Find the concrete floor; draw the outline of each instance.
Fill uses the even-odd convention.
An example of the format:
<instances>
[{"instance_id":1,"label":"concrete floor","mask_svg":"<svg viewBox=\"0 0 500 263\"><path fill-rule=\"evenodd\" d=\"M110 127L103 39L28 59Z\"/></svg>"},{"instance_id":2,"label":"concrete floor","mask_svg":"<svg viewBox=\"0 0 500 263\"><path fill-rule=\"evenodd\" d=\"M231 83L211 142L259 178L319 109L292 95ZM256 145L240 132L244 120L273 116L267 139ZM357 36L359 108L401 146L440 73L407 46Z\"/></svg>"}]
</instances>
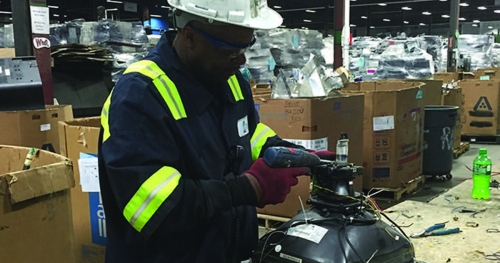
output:
<instances>
[{"instance_id":1,"label":"concrete floor","mask_svg":"<svg viewBox=\"0 0 500 263\"><path fill-rule=\"evenodd\" d=\"M431 178L428 178L425 184L421 186L412 194L403 195L403 198L397 202L390 202L378 201L379 205L384 209L406 200L410 200L426 202L431 198L436 198L436 196L459 184L464 180L472 177L472 173L466 166L472 169L472 164L475 157L477 156L479 148L488 148L488 156L492 159L493 167L500 162L500 145L486 144L470 144L470 150L461 156L453 161L453 168L451 173L453 177L451 180L442 181ZM442 199L442 196L438 197Z\"/></svg>"}]
</instances>

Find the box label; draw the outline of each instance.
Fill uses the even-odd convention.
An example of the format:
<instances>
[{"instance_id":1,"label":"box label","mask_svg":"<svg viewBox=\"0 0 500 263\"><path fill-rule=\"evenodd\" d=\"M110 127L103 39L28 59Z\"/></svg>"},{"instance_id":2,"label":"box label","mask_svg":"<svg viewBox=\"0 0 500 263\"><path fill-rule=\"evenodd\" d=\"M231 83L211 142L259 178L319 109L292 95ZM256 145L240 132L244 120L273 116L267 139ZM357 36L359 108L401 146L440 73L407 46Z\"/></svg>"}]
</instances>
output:
<instances>
[{"instance_id":1,"label":"box label","mask_svg":"<svg viewBox=\"0 0 500 263\"><path fill-rule=\"evenodd\" d=\"M484 76L480 76L480 80L490 80L490 76L486 75Z\"/></svg>"},{"instance_id":2,"label":"box label","mask_svg":"<svg viewBox=\"0 0 500 263\"><path fill-rule=\"evenodd\" d=\"M390 178L390 168L374 168L373 171L373 181L377 181L374 179L383 179Z\"/></svg>"},{"instance_id":3,"label":"box label","mask_svg":"<svg viewBox=\"0 0 500 263\"><path fill-rule=\"evenodd\" d=\"M44 124L40 125L40 129L42 132L51 130L51 125L50 123L48 124Z\"/></svg>"},{"instance_id":4,"label":"box label","mask_svg":"<svg viewBox=\"0 0 500 263\"><path fill-rule=\"evenodd\" d=\"M373 131L377 131L392 130L394 129L394 116L384 116L380 117L374 117L373 120Z\"/></svg>"},{"instance_id":5,"label":"box label","mask_svg":"<svg viewBox=\"0 0 500 263\"><path fill-rule=\"evenodd\" d=\"M103 208L101 196L99 192L92 192L88 194L89 198L90 214L90 218L92 241L95 244L105 246L106 244L106 240L107 236L106 231L106 222L105 213Z\"/></svg>"},{"instance_id":6,"label":"box label","mask_svg":"<svg viewBox=\"0 0 500 263\"><path fill-rule=\"evenodd\" d=\"M82 192L100 192L99 176L98 165L98 158L94 156L90 156L89 158L82 158L78 160L79 169L80 177L80 184L82 188Z\"/></svg>"},{"instance_id":7,"label":"box label","mask_svg":"<svg viewBox=\"0 0 500 263\"><path fill-rule=\"evenodd\" d=\"M327 137L323 138L314 140L307 140L287 139L283 139L285 140L300 146L306 147L304 148L317 151L322 150L328 150L328 138Z\"/></svg>"}]
</instances>

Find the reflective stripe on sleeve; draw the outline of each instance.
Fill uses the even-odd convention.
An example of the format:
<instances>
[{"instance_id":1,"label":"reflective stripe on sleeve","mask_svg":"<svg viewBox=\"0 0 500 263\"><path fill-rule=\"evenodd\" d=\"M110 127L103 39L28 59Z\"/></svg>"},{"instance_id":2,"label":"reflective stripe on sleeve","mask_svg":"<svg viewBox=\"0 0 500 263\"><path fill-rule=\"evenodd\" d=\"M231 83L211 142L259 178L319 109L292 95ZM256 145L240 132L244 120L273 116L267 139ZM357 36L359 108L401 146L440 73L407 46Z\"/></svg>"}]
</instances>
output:
<instances>
[{"instance_id":1,"label":"reflective stripe on sleeve","mask_svg":"<svg viewBox=\"0 0 500 263\"><path fill-rule=\"evenodd\" d=\"M166 199L168 198L178 185L181 175L177 170L171 167L162 167L144 182L139 189L126 205L123 212L124 216L135 229L140 232L153 216Z\"/></svg>"},{"instance_id":2,"label":"reflective stripe on sleeve","mask_svg":"<svg viewBox=\"0 0 500 263\"><path fill-rule=\"evenodd\" d=\"M109 123L109 118L108 120L109 114L109 109L111 104L111 100L112 92L111 92L104 104L102 109L100 121L101 121L101 125L103 128L103 134L102 143L103 143L111 136L110 132Z\"/></svg>"},{"instance_id":3,"label":"reflective stripe on sleeve","mask_svg":"<svg viewBox=\"0 0 500 263\"><path fill-rule=\"evenodd\" d=\"M264 124L260 123L257 126L251 139L251 144L252 158L254 161L258 159L262 150L262 149L266 142L268 138L275 136L276 136L276 133L270 128Z\"/></svg>"},{"instance_id":4,"label":"reflective stripe on sleeve","mask_svg":"<svg viewBox=\"0 0 500 263\"><path fill-rule=\"evenodd\" d=\"M240 86L237 78L236 75L234 75L229 78L228 83L230 87L236 102L244 99L243 94L242 96L241 86Z\"/></svg>"}]
</instances>

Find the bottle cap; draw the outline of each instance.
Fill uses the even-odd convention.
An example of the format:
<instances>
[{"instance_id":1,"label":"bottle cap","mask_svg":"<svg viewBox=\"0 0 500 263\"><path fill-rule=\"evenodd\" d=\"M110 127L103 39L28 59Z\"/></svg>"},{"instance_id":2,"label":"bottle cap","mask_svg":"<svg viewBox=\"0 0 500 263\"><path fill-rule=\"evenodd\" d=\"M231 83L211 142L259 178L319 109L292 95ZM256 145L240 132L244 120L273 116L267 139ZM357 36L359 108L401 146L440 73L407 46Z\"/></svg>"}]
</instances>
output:
<instances>
[{"instance_id":1,"label":"bottle cap","mask_svg":"<svg viewBox=\"0 0 500 263\"><path fill-rule=\"evenodd\" d=\"M482 155L486 155L487 153L487 149L485 148L480 148L479 150L479 154Z\"/></svg>"},{"instance_id":2,"label":"bottle cap","mask_svg":"<svg viewBox=\"0 0 500 263\"><path fill-rule=\"evenodd\" d=\"M348 139L348 134L346 133L341 133L340 138L341 139Z\"/></svg>"}]
</instances>

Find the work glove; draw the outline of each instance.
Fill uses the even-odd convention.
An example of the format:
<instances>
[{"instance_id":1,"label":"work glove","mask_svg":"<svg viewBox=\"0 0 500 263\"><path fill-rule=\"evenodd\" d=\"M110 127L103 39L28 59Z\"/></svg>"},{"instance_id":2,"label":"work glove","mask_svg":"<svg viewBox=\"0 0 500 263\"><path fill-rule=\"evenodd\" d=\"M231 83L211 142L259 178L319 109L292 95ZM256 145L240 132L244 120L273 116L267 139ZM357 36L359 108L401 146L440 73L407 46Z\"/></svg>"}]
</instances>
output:
<instances>
[{"instance_id":1,"label":"work glove","mask_svg":"<svg viewBox=\"0 0 500 263\"><path fill-rule=\"evenodd\" d=\"M311 174L309 168L271 168L267 166L262 158L258 158L248 171L244 172L244 175L248 178L256 193L258 202L257 206L261 208L269 204L276 204L284 202L285 198L291 192L291 187L298 184L298 176Z\"/></svg>"},{"instance_id":2,"label":"work glove","mask_svg":"<svg viewBox=\"0 0 500 263\"><path fill-rule=\"evenodd\" d=\"M314 154L320 158L320 159L327 160L335 160L336 156L336 154L337 153L326 150L314 151L316 150L305 150L308 152Z\"/></svg>"}]
</instances>

